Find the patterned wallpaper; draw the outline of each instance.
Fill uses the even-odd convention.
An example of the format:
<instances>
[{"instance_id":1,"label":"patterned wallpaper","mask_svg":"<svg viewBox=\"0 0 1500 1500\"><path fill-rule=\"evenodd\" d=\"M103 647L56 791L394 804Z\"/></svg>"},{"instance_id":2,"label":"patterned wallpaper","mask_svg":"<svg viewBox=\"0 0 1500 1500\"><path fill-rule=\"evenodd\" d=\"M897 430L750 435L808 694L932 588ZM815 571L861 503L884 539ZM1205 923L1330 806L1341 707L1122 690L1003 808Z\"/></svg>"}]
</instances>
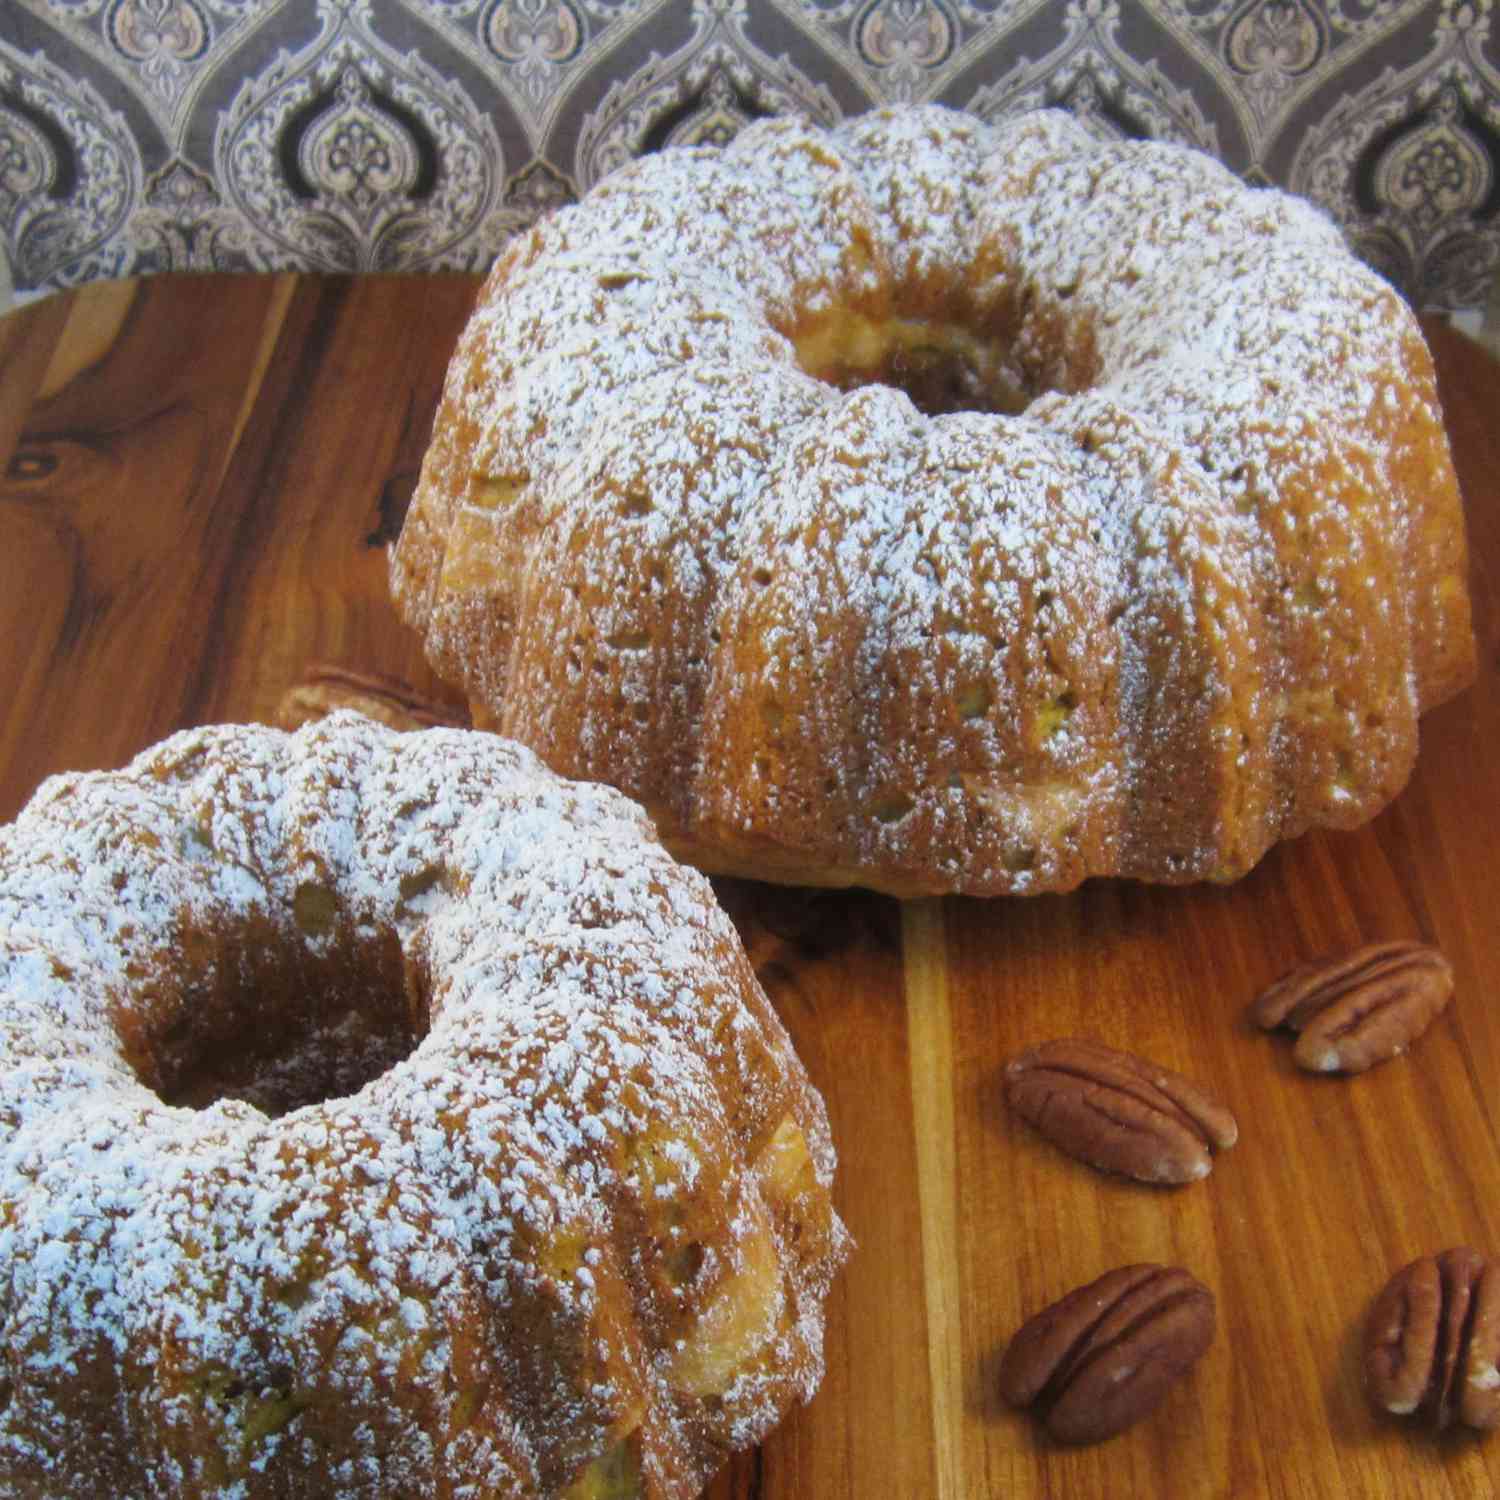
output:
<instances>
[{"instance_id":1,"label":"patterned wallpaper","mask_svg":"<svg viewBox=\"0 0 1500 1500\"><path fill-rule=\"evenodd\" d=\"M624 159L671 143L726 139L751 118L793 110L827 123L887 100L937 100L993 117L1042 104L1062 104L1103 136L1147 136L1191 143L1216 154L1252 181L1284 185L1323 204L1345 227L1355 247L1423 307L1477 306L1500 265L1500 62L1492 0L412 0L0 0L0 240L20 289L151 272L301 267L336 271L478 269L539 212L575 197Z\"/></svg>"}]
</instances>

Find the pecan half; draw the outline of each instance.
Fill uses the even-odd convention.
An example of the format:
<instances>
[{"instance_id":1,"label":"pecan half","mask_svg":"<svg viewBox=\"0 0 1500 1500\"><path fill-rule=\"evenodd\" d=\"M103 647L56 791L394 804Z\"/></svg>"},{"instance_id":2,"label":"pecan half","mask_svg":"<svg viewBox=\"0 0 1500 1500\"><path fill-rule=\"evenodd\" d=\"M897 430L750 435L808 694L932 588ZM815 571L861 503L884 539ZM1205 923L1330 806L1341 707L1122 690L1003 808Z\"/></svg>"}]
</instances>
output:
<instances>
[{"instance_id":1,"label":"pecan half","mask_svg":"<svg viewBox=\"0 0 1500 1500\"><path fill-rule=\"evenodd\" d=\"M1093 1166L1147 1182L1177 1184L1199 1179L1211 1171L1211 1151L1231 1148L1238 1136L1233 1113L1191 1080L1137 1057L1082 1038L1046 1042L1019 1055L1005 1067L1005 1090L1008 1104L1058 1147Z\"/></svg>"},{"instance_id":2,"label":"pecan half","mask_svg":"<svg viewBox=\"0 0 1500 1500\"><path fill-rule=\"evenodd\" d=\"M285 692L277 706L276 721L281 728L291 729L325 717L339 709L354 709L392 729L403 731L441 726L470 727L467 711L426 697L395 677L318 663L308 668L303 680Z\"/></svg>"},{"instance_id":3,"label":"pecan half","mask_svg":"<svg viewBox=\"0 0 1500 1500\"><path fill-rule=\"evenodd\" d=\"M1186 1270L1150 1264L1121 1267L1072 1292L1027 1321L1013 1337L1003 1357L999 1377L1000 1392L1011 1405L1035 1409L1051 1435L1064 1442L1086 1443L1112 1436L1147 1415L1211 1344L1215 1329L1214 1295Z\"/></svg>"},{"instance_id":4,"label":"pecan half","mask_svg":"<svg viewBox=\"0 0 1500 1500\"><path fill-rule=\"evenodd\" d=\"M1254 1003L1251 1016L1262 1029L1288 1028L1299 1033L1293 1055L1299 1066L1314 1072L1359 1072L1398 1055L1423 1032L1447 1004L1453 990L1453 969L1437 948L1412 940L1368 945L1343 955L1332 955L1297 967L1268 988Z\"/></svg>"},{"instance_id":5,"label":"pecan half","mask_svg":"<svg viewBox=\"0 0 1500 1500\"><path fill-rule=\"evenodd\" d=\"M1500 1423L1500 1269L1471 1248L1459 1247L1412 1262L1394 1275L1373 1304L1364 1331L1364 1370L1367 1391L1374 1406L1397 1415L1419 1414L1440 1431L1456 1421L1475 1429L1490 1430Z\"/></svg>"}]
</instances>

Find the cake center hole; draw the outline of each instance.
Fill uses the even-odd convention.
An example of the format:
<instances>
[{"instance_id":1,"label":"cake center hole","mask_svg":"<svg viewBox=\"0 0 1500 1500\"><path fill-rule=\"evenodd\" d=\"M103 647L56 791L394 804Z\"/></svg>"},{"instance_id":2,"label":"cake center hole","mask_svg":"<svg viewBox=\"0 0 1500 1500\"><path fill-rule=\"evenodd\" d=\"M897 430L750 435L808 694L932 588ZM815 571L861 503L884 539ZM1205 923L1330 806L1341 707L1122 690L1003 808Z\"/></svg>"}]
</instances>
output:
<instances>
[{"instance_id":1,"label":"cake center hole","mask_svg":"<svg viewBox=\"0 0 1500 1500\"><path fill-rule=\"evenodd\" d=\"M411 1054L427 1032L427 997L409 991L399 937L392 931L308 945L260 931L189 939L177 967L184 976L142 1008L135 1025L121 1028L136 1041L132 1061L140 1078L168 1104L201 1109L224 1099L244 1100L273 1118L303 1106L351 1095ZM305 932L306 911L298 909L296 925Z\"/></svg>"},{"instance_id":2,"label":"cake center hole","mask_svg":"<svg viewBox=\"0 0 1500 1500\"><path fill-rule=\"evenodd\" d=\"M844 310L799 333L793 340L799 364L808 374L845 391L877 383L902 390L922 413L931 416L967 411L1019 414L1034 396L1007 342L982 335L962 324L915 318L872 319Z\"/></svg>"}]
</instances>

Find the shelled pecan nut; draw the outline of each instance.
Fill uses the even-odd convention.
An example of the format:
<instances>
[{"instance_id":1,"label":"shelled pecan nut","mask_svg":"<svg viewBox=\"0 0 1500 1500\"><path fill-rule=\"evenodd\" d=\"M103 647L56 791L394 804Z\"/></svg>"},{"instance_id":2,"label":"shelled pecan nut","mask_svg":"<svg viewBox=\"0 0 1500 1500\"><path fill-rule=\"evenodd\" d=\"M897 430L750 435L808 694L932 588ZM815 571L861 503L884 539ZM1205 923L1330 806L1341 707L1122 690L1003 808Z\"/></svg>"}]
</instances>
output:
<instances>
[{"instance_id":1,"label":"shelled pecan nut","mask_svg":"<svg viewBox=\"0 0 1500 1500\"><path fill-rule=\"evenodd\" d=\"M1088 1443L1112 1436L1146 1416L1210 1345L1215 1332L1215 1304L1211 1291L1184 1269L1141 1263L1116 1269L1068 1294L1026 1322L1013 1337L1003 1357L999 1378L1001 1394L1011 1405L1034 1409L1052 1436L1067 1443Z\"/></svg>"},{"instance_id":2,"label":"shelled pecan nut","mask_svg":"<svg viewBox=\"0 0 1500 1500\"><path fill-rule=\"evenodd\" d=\"M1313 1072L1359 1072L1398 1055L1425 1030L1447 1004L1453 990L1452 966L1437 948L1415 941L1397 941L1368 945L1346 954L1326 957L1297 967L1268 988L1252 1006L1252 1017L1263 1030L1285 1027L1299 1033L1293 1056L1299 1066Z\"/></svg>"},{"instance_id":3,"label":"shelled pecan nut","mask_svg":"<svg viewBox=\"0 0 1500 1500\"><path fill-rule=\"evenodd\" d=\"M301 682L286 691L278 704L275 721L283 728L290 729L323 718L340 709L354 709L394 730L405 731L433 727L470 727L466 710L424 696L406 683L394 677L323 664L310 666Z\"/></svg>"},{"instance_id":4,"label":"shelled pecan nut","mask_svg":"<svg viewBox=\"0 0 1500 1500\"><path fill-rule=\"evenodd\" d=\"M1397 1415L1419 1414L1440 1431L1455 1422L1486 1431L1500 1425L1500 1269L1471 1248L1460 1247L1412 1262L1394 1275L1373 1304L1364 1331L1364 1370L1367 1391L1374 1406Z\"/></svg>"},{"instance_id":5,"label":"shelled pecan nut","mask_svg":"<svg viewBox=\"0 0 1500 1500\"><path fill-rule=\"evenodd\" d=\"M1083 1038L1046 1042L1019 1055L1005 1067L1005 1088L1007 1104L1062 1150L1100 1169L1117 1172L1145 1182L1175 1184L1200 1179L1211 1170L1211 1151L1230 1148L1237 1139L1237 1124L1231 1112L1196 1083L1138 1057Z\"/></svg>"}]
</instances>

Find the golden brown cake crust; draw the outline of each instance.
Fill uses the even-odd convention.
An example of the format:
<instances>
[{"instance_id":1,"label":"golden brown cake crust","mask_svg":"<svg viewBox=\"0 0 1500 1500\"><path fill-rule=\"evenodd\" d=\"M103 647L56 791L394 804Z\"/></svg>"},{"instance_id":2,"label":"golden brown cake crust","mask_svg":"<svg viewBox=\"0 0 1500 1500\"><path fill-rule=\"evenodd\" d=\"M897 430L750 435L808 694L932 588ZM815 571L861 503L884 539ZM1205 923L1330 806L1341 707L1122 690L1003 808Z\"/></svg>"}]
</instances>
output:
<instances>
[{"instance_id":1,"label":"golden brown cake crust","mask_svg":"<svg viewBox=\"0 0 1500 1500\"><path fill-rule=\"evenodd\" d=\"M1210 158L1169 145L1099 141L1057 112L997 124L927 106L881 111L825 132L789 119L757 123L722 151L670 151L632 164L535 229L499 259L458 347L415 502L392 559L392 591L437 669L467 692L476 722L522 739L559 770L617 784L650 807L668 843L706 868L809 883L861 883L903 895L951 890L985 894L1065 889L1094 874L1177 881L1242 875L1278 838L1366 821L1405 784L1416 754L1418 716L1473 675L1463 520L1427 354L1412 314L1314 209L1284 194L1247 189Z\"/></svg>"},{"instance_id":2,"label":"golden brown cake crust","mask_svg":"<svg viewBox=\"0 0 1500 1500\"><path fill-rule=\"evenodd\" d=\"M756 1441L819 1381L823 1298L848 1243L828 1196L834 1162L825 1113L706 881L667 858L641 812L609 789L561 782L524 750L488 735L441 729L402 735L345 712L295 733L231 725L174 735L121 772L52 778L0 838L0 1483L6 1495L339 1500L696 1495L729 1450Z\"/></svg>"}]
</instances>

